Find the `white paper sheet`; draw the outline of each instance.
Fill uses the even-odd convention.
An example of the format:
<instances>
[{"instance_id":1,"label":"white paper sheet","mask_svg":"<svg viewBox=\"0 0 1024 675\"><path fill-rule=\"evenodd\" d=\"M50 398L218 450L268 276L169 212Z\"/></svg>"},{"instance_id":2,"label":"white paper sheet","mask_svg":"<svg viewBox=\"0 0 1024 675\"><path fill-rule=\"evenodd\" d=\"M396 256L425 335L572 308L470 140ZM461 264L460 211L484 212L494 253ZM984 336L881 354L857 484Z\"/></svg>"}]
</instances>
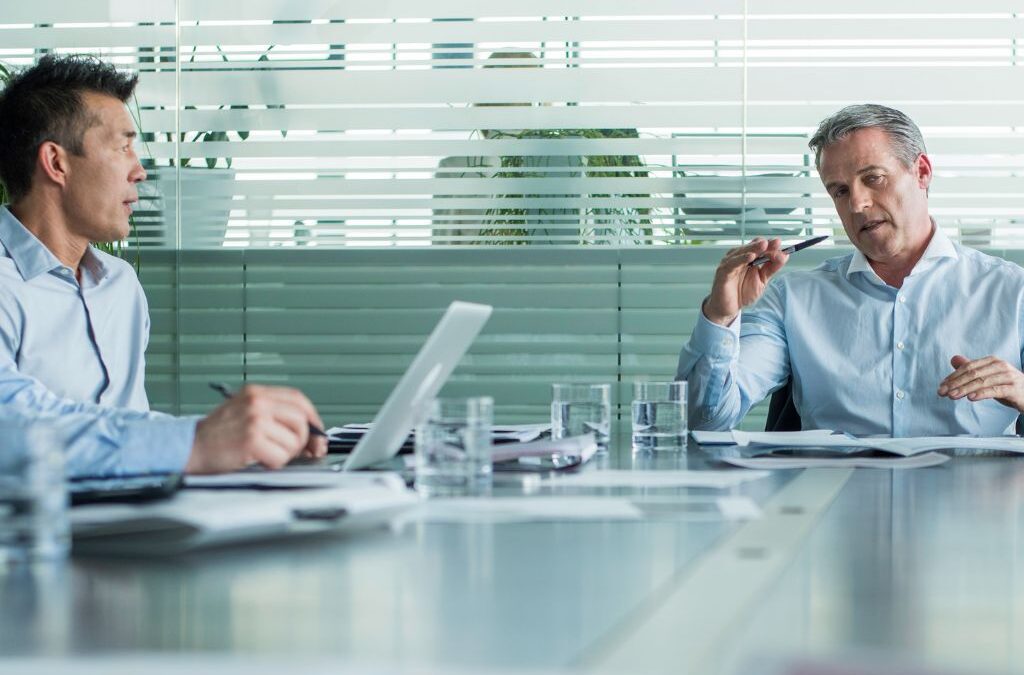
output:
<instances>
[{"instance_id":1,"label":"white paper sheet","mask_svg":"<svg viewBox=\"0 0 1024 675\"><path fill-rule=\"evenodd\" d=\"M323 470L283 471L264 470L260 471L244 471L213 475L194 476L190 475L185 477L185 486L192 488L240 488L244 487L261 488L282 488L355 487L388 487L400 491L405 490L405 483L398 474L387 472L362 473L334 471L325 466Z\"/></svg>"},{"instance_id":2,"label":"white paper sheet","mask_svg":"<svg viewBox=\"0 0 1024 675\"><path fill-rule=\"evenodd\" d=\"M583 462L589 461L597 451L597 443L593 434L585 434L585 435L554 440L541 440L524 443L505 444L493 447L492 452L493 461L498 462L527 457L548 457L552 455L581 456Z\"/></svg>"},{"instance_id":3,"label":"white paper sheet","mask_svg":"<svg viewBox=\"0 0 1024 675\"><path fill-rule=\"evenodd\" d=\"M954 437L917 437L911 438L877 439L883 449L902 448L911 453L917 453L935 450L960 448L1009 452L1024 453L1024 438L1013 436L983 437L970 437L958 436Z\"/></svg>"},{"instance_id":4,"label":"white paper sheet","mask_svg":"<svg viewBox=\"0 0 1024 675\"><path fill-rule=\"evenodd\" d=\"M809 443L813 441L816 445L833 435L832 430L812 430L793 432L745 432L740 430L724 431L703 431L695 430L690 433L700 445L734 445L745 446L751 444L780 446L798 443ZM836 438L848 438L843 435Z\"/></svg>"},{"instance_id":5,"label":"white paper sheet","mask_svg":"<svg viewBox=\"0 0 1024 675\"><path fill-rule=\"evenodd\" d=\"M862 468L907 469L928 467L941 464L949 460L948 456L933 451L909 457L895 456L891 458L865 457L858 456L826 458L800 457L721 457L722 461L742 468L767 470L778 469L831 468Z\"/></svg>"},{"instance_id":6,"label":"white paper sheet","mask_svg":"<svg viewBox=\"0 0 1024 675\"><path fill-rule=\"evenodd\" d=\"M977 437L956 436L938 437L914 437L900 438L878 437L858 438L825 430L814 430L795 432L746 432L735 430L725 432L691 431L695 440L702 445L721 445L809 448L856 448L884 450L900 456L907 457L934 450L960 448L1024 453L1024 438L1015 436Z\"/></svg>"},{"instance_id":7,"label":"white paper sheet","mask_svg":"<svg viewBox=\"0 0 1024 675\"><path fill-rule=\"evenodd\" d=\"M523 443L533 441L537 439L551 428L549 423L539 423L537 424L509 425L495 425L491 427L491 437L493 441L502 442L514 442ZM332 427L326 430L328 437L335 440L350 440L363 434L373 425L369 424L347 424L342 427ZM410 432L410 437L414 436L414 432Z\"/></svg>"},{"instance_id":8,"label":"white paper sheet","mask_svg":"<svg viewBox=\"0 0 1024 675\"><path fill-rule=\"evenodd\" d=\"M722 489L732 487L747 481L768 477L768 472L760 471L687 471L683 470L663 471L601 470L574 474L554 475L541 482L545 485L569 487L598 487L602 488L625 487L647 488L696 487L705 487Z\"/></svg>"},{"instance_id":9,"label":"white paper sheet","mask_svg":"<svg viewBox=\"0 0 1024 675\"><path fill-rule=\"evenodd\" d=\"M79 506L71 510L71 524L76 547L84 546L116 552L140 553L154 555L182 552L207 546L307 533L313 531L356 529L385 524L400 512L418 503L419 497L410 490L368 485L358 486L276 491L237 489L226 490L184 489L168 500L136 504L99 504Z\"/></svg>"}]
</instances>

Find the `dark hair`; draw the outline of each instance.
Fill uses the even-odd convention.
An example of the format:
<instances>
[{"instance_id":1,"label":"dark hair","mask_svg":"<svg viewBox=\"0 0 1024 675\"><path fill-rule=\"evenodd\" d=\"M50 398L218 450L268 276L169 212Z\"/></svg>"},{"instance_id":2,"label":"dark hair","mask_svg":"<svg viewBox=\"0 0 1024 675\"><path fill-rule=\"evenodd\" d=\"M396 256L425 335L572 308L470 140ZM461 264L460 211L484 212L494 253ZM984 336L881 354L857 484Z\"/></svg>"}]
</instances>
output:
<instances>
[{"instance_id":1,"label":"dark hair","mask_svg":"<svg viewBox=\"0 0 1024 675\"><path fill-rule=\"evenodd\" d=\"M12 75L0 96L0 176L13 202L29 193L39 146L46 141L55 142L77 156L83 154L83 137L87 129L98 122L88 112L82 100L83 91L104 94L125 102L132 96L139 75L119 72L114 66L94 57L81 55L64 56L47 54L34 65Z\"/></svg>"}]
</instances>

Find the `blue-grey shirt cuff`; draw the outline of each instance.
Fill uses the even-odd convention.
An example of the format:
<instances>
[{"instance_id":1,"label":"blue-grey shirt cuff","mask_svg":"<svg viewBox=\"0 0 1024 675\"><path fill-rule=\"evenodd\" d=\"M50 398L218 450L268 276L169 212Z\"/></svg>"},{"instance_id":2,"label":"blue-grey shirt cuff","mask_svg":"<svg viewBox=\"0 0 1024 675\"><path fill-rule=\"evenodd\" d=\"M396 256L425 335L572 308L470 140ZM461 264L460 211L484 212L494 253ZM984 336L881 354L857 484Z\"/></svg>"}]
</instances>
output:
<instances>
[{"instance_id":1,"label":"blue-grey shirt cuff","mask_svg":"<svg viewBox=\"0 0 1024 675\"><path fill-rule=\"evenodd\" d=\"M120 469L123 474L154 473L176 473L183 472L190 456L198 421L203 417L168 417L164 419L150 419L126 422L120 448Z\"/></svg>"},{"instance_id":2,"label":"blue-grey shirt cuff","mask_svg":"<svg viewBox=\"0 0 1024 675\"><path fill-rule=\"evenodd\" d=\"M690 348L696 353L703 354L712 359L730 361L737 353L739 348L740 330L742 313L727 327L712 322L705 317L702 310L698 310L698 317L690 339Z\"/></svg>"}]
</instances>

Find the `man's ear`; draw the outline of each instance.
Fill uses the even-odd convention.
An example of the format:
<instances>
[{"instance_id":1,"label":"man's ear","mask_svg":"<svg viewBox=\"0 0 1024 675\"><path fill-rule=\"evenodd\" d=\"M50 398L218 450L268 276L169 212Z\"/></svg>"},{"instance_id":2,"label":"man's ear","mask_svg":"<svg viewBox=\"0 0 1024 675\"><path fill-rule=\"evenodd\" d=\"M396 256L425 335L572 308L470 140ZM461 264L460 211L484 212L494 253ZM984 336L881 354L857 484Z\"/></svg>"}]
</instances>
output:
<instances>
[{"instance_id":1,"label":"man's ear","mask_svg":"<svg viewBox=\"0 0 1024 675\"><path fill-rule=\"evenodd\" d=\"M37 155L37 169L46 180L62 187L66 186L68 173L70 169L67 151L57 143L52 141L45 141L40 145Z\"/></svg>"},{"instance_id":2,"label":"man's ear","mask_svg":"<svg viewBox=\"0 0 1024 675\"><path fill-rule=\"evenodd\" d=\"M922 153L918 157L915 165L915 169L919 187L926 190L929 188L933 175L931 162L927 155Z\"/></svg>"}]
</instances>

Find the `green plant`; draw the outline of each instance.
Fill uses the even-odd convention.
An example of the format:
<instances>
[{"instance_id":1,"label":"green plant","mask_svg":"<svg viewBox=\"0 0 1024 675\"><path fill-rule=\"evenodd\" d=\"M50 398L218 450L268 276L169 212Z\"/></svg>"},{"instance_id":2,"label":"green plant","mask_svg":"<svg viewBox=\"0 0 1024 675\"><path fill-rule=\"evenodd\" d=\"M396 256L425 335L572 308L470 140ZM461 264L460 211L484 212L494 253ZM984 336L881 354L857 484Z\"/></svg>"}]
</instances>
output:
<instances>
[{"instance_id":1,"label":"green plant","mask_svg":"<svg viewBox=\"0 0 1024 675\"><path fill-rule=\"evenodd\" d=\"M588 207L584 210L556 209L530 209L501 207L487 210L484 215L486 222L497 226L481 229L479 235L485 239L477 243L528 244L536 229L553 229L565 232L572 230L581 244L592 244L604 240L616 240L620 243L642 244L651 242L653 237L651 210L647 208L617 207ZM577 159L579 168L574 164L569 171L589 177L642 178L648 175L637 155L589 155ZM640 134L634 129L552 129L515 131L489 130L483 132L485 138L492 139L638 138ZM534 156L512 155L500 157L502 168L544 168L540 158ZM552 176L546 171L520 171L497 171L493 177L520 178L534 177L545 178ZM644 193L615 195L594 193L586 196L593 198L630 197L645 197ZM533 223L526 218L537 215L550 216L549 222ZM520 199L542 195L504 194L495 197ZM591 227L581 227L579 220L588 220L596 223ZM520 239L486 240L487 237L519 237Z\"/></svg>"}]
</instances>

